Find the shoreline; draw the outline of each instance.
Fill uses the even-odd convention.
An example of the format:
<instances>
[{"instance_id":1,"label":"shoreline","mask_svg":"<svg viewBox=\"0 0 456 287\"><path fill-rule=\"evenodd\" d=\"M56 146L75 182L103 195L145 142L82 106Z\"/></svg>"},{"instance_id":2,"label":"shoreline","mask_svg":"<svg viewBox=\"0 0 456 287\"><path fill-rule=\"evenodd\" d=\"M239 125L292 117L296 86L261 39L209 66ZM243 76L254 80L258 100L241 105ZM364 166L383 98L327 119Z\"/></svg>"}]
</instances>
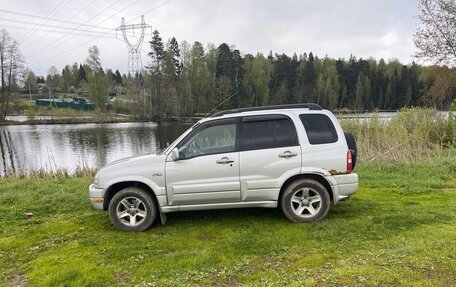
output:
<instances>
[{"instance_id":1,"label":"shoreline","mask_svg":"<svg viewBox=\"0 0 456 287\"><path fill-rule=\"evenodd\" d=\"M68 124L85 124L116 123L120 123L143 122L153 122L157 123L164 122L175 122L190 123L194 123L198 120L190 120L190 121L186 118L170 118L158 119L150 118L146 119L134 118L129 117L127 118L96 117L92 118L64 118L42 119L36 120L14 121L8 120L0 121L0 126L21 125L45 125Z\"/></svg>"}]
</instances>

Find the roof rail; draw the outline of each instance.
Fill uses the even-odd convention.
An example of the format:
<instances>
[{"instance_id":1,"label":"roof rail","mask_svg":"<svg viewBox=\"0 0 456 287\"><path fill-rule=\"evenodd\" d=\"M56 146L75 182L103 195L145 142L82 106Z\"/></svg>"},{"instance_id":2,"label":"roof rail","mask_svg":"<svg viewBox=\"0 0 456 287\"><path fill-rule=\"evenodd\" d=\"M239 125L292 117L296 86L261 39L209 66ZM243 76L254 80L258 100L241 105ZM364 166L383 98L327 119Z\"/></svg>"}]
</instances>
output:
<instances>
[{"instance_id":1,"label":"roof rail","mask_svg":"<svg viewBox=\"0 0 456 287\"><path fill-rule=\"evenodd\" d=\"M222 116L228 114L245 112L254 111L272 110L281 109L289 109L306 108L310 110L322 110L322 107L320 105L313 103L305 103L303 104L293 104L279 105L261 106L245 108L240 108L236 109L226 110L218 112L211 116L212 117L217 117Z\"/></svg>"}]
</instances>

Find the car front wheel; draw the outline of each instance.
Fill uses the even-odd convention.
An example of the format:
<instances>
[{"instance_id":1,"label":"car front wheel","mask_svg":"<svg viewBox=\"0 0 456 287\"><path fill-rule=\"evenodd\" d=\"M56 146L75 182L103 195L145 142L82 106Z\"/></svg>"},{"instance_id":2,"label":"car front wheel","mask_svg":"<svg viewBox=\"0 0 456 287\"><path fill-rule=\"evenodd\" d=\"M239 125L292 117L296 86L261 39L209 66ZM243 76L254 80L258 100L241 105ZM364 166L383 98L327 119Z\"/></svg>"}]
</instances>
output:
<instances>
[{"instance_id":1,"label":"car front wheel","mask_svg":"<svg viewBox=\"0 0 456 287\"><path fill-rule=\"evenodd\" d=\"M140 188L132 187L127 187L116 193L110 202L108 208L109 216L114 226L123 231L143 231L149 228L154 222L157 216L157 209L153 198L146 192Z\"/></svg>"},{"instance_id":2,"label":"car front wheel","mask_svg":"<svg viewBox=\"0 0 456 287\"><path fill-rule=\"evenodd\" d=\"M330 206L330 198L327 190L322 184L314 180L308 179L301 179L303 180L298 180L290 184L286 189L281 199L281 207L283 212L288 219L293 222L297 222L301 223L318 221L324 218L328 213Z\"/></svg>"}]
</instances>

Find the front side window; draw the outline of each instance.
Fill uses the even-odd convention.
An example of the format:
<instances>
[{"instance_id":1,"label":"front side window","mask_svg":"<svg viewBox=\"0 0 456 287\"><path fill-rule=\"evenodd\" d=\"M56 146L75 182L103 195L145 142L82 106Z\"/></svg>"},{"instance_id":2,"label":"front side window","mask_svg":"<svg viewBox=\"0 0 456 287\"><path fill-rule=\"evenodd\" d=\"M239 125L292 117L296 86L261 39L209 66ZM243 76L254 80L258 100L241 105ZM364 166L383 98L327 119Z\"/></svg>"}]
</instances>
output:
<instances>
[{"instance_id":1,"label":"front side window","mask_svg":"<svg viewBox=\"0 0 456 287\"><path fill-rule=\"evenodd\" d=\"M221 153L231 152L235 151L236 135L236 123L225 123L227 124L212 125L205 128L202 128L194 133L188 140L184 141L184 143L178 147L180 159L186 159L198 156Z\"/></svg>"},{"instance_id":2,"label":"front side window","mask_svg":"<svg viewBox=\"0 0 456 287\"><path fill-rule=\"evenodd\" d=\"M298 145L298 143L294 127L290 119L283 117L277 117L279 118L265 119L254 119L245 118L242 124L241 135L241 150L250 150L274 148L292 146Z\"/></svg>"}]
</instances>

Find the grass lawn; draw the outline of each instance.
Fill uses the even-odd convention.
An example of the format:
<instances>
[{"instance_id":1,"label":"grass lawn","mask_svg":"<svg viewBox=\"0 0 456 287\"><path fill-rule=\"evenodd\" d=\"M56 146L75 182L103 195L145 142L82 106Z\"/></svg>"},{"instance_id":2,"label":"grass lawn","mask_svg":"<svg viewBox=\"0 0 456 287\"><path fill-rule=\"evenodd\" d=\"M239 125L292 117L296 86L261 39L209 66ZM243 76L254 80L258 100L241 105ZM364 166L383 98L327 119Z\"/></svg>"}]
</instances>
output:
<instances>
[{"instance_id":1,"label":"grass lawn","mask_svg":"<svg viewBox=\"0 0 456 287\"><path fill-rule=\"evenodd\" d=\"M360 190L353 198L332 208L326 220L311 224L292 224L279 211L267 209L252 209L171 213L166 226L156 226L144 233L121 233L112 226L106 213L92 209L87 199L87 188L93 178L35 179L0 179L0 285L31 286L282 286L456 286L456 156L453 155L432 164L368 164L357 168L360 178ZM24 212L33 212L33 218L24 218Z\"/></svg>"}]
</instances>

